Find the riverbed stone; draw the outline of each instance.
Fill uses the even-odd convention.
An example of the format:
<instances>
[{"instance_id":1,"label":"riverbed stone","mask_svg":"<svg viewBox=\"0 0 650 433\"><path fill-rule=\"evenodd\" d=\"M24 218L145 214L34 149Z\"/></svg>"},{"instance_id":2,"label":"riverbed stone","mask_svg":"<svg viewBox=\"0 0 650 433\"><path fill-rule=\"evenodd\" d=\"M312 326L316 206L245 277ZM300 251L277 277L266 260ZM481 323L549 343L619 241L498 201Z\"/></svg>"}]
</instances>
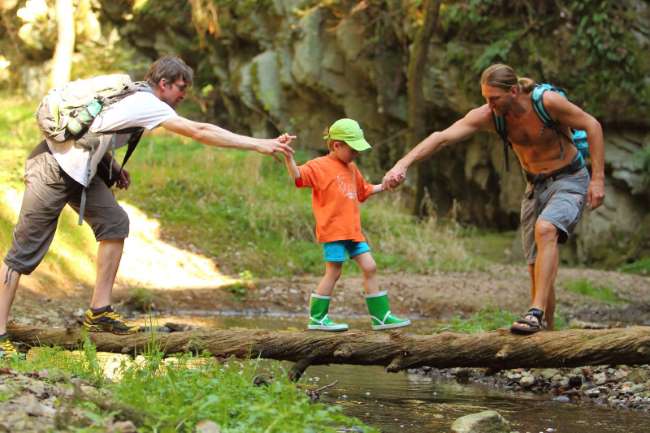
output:
<instances>
[{"instance_id":1,"label":"riverbed stone","mask_svg":"<svg viewBox=\"0 0 650 433\"><path fill-rule=\"evenodd\" d=\"M485 411L461 417L455 420L451 427L451 431L454 433L508 433L511 431L509 422L497 412L492 410Z\"/></svg>"}]
</instances>

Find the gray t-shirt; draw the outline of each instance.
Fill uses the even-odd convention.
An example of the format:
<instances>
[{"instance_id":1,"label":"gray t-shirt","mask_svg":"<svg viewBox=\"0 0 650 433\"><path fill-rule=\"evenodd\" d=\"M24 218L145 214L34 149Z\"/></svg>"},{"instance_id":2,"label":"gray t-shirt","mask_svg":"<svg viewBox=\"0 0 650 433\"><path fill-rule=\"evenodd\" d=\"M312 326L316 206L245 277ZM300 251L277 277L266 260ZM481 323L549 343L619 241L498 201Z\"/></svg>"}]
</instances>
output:
<instances>
[{"instance_id":1,"label":"gray t-shirt","mask_svg":"<svg viewBox=\"0 0 650 433\"><path fill-rule=\"evenodd\" d=\"M90 131L94 133L121 130L136 127L142 127L149 130L174 117L178 116L174 109L151 93L142 91L128 96L103 110L91 124ZM124 146L127 142L130 134L108 134L101 137L99 146L93 155L88 166L90 151L74 144L74 140L70 140L60 143L51 140L47 140L49 148L60 166L69 176L82 185L87 186L96 172L98 163L109 150Z\"/></svg>"}]
</instances>

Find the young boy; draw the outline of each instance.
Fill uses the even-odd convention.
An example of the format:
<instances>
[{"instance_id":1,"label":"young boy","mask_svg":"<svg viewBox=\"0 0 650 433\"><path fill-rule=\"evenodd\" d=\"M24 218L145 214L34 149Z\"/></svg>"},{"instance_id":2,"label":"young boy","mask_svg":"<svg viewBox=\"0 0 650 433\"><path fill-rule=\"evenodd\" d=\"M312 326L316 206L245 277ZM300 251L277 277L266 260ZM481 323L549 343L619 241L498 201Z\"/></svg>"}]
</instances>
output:
<instances>
[{"instance_id":1,"label":"young boy","mask_svg":"<svg viewBox=\"0 0 650 433\"><path fill-rule=\"evenodd\" d=\"M372 148L364 138L363 132L358 123L351 119L340 119L330 126L325 137L330 153L326 156L313 159L298 168L292 154L286 155L285 160L287 168L297 187L311 187L313 212L316 220L316 237L323 246L326 265L325 273L310 301L310 317L308 330L343 331L348 330L348 324L336 323L327 316L332 292L341 274L342 266L349 256L356 261L363 273L367 307L372 319L372 329L377 330L409 326L411 321L392 316L386 291L379 291L376 279L376 265L361 230L359 204L374 194L382 191L382 185L372 185L367 183L353 161L359 152Z\"/></svg>"}]
</instances>

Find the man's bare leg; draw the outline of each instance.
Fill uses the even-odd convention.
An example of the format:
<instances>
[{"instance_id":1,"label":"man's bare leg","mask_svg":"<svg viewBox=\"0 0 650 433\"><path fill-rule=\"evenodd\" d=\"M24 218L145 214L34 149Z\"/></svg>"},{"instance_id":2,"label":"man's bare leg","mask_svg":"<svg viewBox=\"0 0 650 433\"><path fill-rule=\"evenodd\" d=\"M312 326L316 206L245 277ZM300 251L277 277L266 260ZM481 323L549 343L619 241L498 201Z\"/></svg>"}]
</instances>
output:
<instances>
[{"instance_id":1,"label":"man's bare leg","mask_svg":"<svg viewBox=\"0 0 650 433\"><path fill-rule=\"evenodd\" d=\"M19 282L21 274L11 269L3 262L0 267L0 335L7 333L7 325L9 314Z\"/></svg>"},{"instance_id":2,"label":"man's bare leg","mask_svg":"<svg viewBox=\"0 0 650 433\"><path fill-rule=\"evenodd\" d=\"M123 250L124 240L104 240L99 242L97 257L97 268L96 283L91 302L91 308L99 308L110 305L112 291L116 276L119 266Z\"/></svg>"},{"instance_id":3,"label":"man's bare leg","mask_svg":"<svg viewBox=\"0 0 650 433\"><path fill-rule=\"evenodd\" d=\"M528 265L528 270L531 281L531 301L535 299L536 293L535 279L534 272L535 267L534 263Z\"/></svg>"},{"instance_id":4,"label":"man's bare leg","mask_svg":"<svg viewBox=\"0 0 650 433\"><path fill-rule=\"evenodd\" d=\"M537 251L537 255L534 266L534 283L535 293L533 298L531 307L538 308L544 310L544 316L551 330L554 325L554 320L555 300L554 285L557 274L559 263L559 257L558 234L557 228L549 222L539 219L535 226L535 239Z\"/></svg>"}]
</instances>

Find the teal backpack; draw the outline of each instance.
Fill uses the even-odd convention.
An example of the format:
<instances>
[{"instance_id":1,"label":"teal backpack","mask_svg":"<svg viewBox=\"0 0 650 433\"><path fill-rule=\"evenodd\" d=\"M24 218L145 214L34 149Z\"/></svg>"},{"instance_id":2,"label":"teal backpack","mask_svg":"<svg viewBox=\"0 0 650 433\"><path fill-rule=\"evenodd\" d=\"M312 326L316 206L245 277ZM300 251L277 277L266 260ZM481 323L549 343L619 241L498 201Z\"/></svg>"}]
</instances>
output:
<instances>
[{"instance_id":1,"label":"teal backpack","mask_svg":"<svg viewBox=\"0 0 650 433\"><path fill-rule=\"evenodd\" d=\"M543 104L543 93L549 90L556 92L567 99L567 94L565 90L546 83L536 85L531 93L531 99L534 110L539 118L546 127L554 129L557 133L566 136L562 131L559 124L552 119L546 110ZM589 156L589 149L586 131L571 129L571 137L568 137L576 147L578 151L578 156L581 160L583 166L586 160ZM511 145L507 135L505 117L497 115L493 112L493 118L496 131L503 141L506 170L509 170L508 149ZM564 158L564 144L561 142L561 158Z\"/></svg>"}]
</instances>

